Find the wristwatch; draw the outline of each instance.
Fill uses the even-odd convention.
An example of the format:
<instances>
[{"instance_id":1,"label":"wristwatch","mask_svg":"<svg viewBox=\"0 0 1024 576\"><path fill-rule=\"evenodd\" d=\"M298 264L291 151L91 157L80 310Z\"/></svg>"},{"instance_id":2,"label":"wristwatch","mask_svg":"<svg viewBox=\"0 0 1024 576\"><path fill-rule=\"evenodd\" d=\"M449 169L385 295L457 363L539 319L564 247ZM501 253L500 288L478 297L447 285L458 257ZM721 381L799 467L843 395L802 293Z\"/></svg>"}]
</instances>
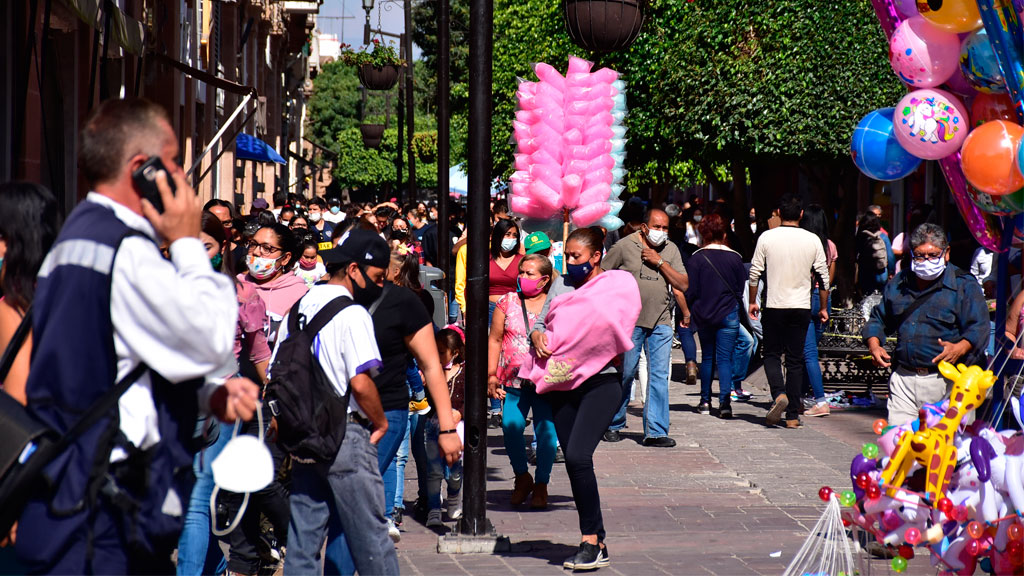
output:
<instances>
[{"instance_id":1,"label":"wristwatch","mask_svg":"<svg viewBox=\"0 0 1024 576\"><path fill-rule=\"evenodd\" d=\"M661 259L658 264L657 263L656 269L660 269L660 268L664 263L664 259Z\"/></svg>"}]
</instances>

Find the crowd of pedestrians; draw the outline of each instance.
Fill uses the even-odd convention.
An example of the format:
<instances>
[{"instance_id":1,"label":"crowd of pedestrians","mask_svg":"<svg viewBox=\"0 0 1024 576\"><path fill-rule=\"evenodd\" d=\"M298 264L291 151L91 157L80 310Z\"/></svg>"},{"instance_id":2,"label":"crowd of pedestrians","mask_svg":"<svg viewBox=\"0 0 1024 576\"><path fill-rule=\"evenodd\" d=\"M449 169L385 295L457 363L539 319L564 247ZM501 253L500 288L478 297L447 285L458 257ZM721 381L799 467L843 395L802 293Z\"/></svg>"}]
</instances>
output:
<instances>
[{"instance_id":1,"label":"crowd of pedestrians","mask_svg":"<svg viewBox=\"0 0 1024 576\"><path fill-rule=\"evenodd\" d=\"M53 194L38 185L11 182L0 189L0 349L9 349L10 369L0 376L5 391L30 417L63 434L114 390L109 410L42 469L40 482L5 540L14 543L23 570L34 573L92 573L258 574L282 566L285 574L395 574L403 524L411 518L437 530L462 516L462 449L466 391L465 318L474 312L466 300L467 235L464 210L451 210L449 238L440 238L435 204L344 204L338 199L291 194L240 206L218 199L201 206L175 159L179 146L165 112L144 100L109 100L92 113L83 130L80 164L91 191L63 223ZM488 427L500 431L515 478L508 505L547 509L551 492L571 492L579 517L580 545L563 567L581 572L611 565L593 456L601 442L623 441L630 402L643 404L642 446L671 449L669 389L674 345L683 349L682 380L700 389L693 411L729 420L735 403L752 399L742 384L762 357L770 389L764 423L800 429L800 418L829 415L817 349L830 318L838 257L832 217L821 207L786 194L760 230L752 214L737 221L723 202L623 206L621 229L579 228L562 241L515 218L502 200L493 203L489 235L487 379ZM911 213L908 230L891 242L878 206L869 206L850 233L858 293L869 303L863 341L880 367L891 365L889 423L912 421L923 403L939 401L947 390L935 363L979 360L992 338L983 292L992 259L976 253L974 276L951 265L948 236L921 209ZM254 438L268 449L269 482L251 493L221 490L215 463L239 436ZM422 268L435 266L443 249L452 255L450 295L423 281ZM150 190L137 174L155 156L165 165ZM1006 337L1020 333L1024 296L1012 304ZM757 240L750 254L741 254L736 226L750 227ZM416 463L416 495L404 494L408 457ZM552 470L558 461L565 464L570 486L552 486ZM305 414L308 438L295 439L296 413ZM287 386L306 386L306 401L283 392ZM295 379L295 366L305 366L308 377Z\"/></svg>"}]
</instances>

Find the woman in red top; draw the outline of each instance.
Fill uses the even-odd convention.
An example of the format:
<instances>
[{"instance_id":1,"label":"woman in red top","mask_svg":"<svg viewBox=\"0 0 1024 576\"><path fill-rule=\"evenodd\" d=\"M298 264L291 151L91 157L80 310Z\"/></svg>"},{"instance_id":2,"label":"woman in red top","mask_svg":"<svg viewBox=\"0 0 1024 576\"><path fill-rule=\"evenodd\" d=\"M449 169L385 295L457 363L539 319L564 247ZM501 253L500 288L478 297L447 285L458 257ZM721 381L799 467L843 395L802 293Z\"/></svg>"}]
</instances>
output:
<instances>
[{"instance_id":1,"label":"woman in red top","mask_svg":"<svg viewBox=\"0 0 1024 576\"><path fill-rule=\"evenodd\" d=\"M490 246L489 275L489 287L488 326L490 326L494 311L499 299L509 293L517 291L517 282L519 263L523 257L520 253L520 239L519 228L512 220L504 219L498 219L492 230Z\"/></svg>"}]
</instances>

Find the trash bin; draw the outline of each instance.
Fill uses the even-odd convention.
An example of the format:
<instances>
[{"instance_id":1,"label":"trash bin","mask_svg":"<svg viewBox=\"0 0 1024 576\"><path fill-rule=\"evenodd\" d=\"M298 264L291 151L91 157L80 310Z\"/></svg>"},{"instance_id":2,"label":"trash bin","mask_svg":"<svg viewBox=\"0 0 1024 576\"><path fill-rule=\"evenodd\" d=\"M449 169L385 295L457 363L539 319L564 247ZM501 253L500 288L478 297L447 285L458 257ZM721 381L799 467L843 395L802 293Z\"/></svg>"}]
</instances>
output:
<instances>
[{"instance_id":1,"label":"trash bin","mask_svg":"<svg viewBox=\"0 0 1024 576\"><path fill-rule=\"evenodd\" d=\"M419 280L424 289L428 291L433 299L434 303L434 308L433 321L437 329L443 328L447 323L448 314L447 309L447 296L440 286L441 281L445 275L439 268L427 266L420 266Z\"/></svg>"}]
</instances>

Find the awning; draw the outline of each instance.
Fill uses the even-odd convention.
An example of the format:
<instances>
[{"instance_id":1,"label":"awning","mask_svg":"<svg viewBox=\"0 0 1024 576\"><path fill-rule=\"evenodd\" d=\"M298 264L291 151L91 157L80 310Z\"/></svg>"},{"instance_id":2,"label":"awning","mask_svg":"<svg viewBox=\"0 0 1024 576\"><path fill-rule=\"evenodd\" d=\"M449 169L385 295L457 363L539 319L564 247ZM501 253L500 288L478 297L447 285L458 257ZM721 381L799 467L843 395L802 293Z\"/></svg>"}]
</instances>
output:
<instances>
[{"instance_id":1,"label":"awning","mask_svg":"<svg viewBox=\"0 0 1024 576\"><path fill-rule=\"evenodd\" d=\"M236 159L251 160L261 162L273 162L281 164L286 164L284 158L265 142L253 136L243 134L239 134L236 138Z\"/></svg>"},{"instance_id":2,"label":"awning","mask_svg":"<svg viewBox=\"0 0 1024 576\"><path fill-rule=\"evenodd\" d=\"M129 53L135 55L141 54L144 48L144 41L145 29L143 23L127 15L115 5L111 13L111 40ZM101 9L101 0L62 0L64 4L77 14L79 18L91 27L102 30L105 17Z\"/></svg>"}]
</instances>

